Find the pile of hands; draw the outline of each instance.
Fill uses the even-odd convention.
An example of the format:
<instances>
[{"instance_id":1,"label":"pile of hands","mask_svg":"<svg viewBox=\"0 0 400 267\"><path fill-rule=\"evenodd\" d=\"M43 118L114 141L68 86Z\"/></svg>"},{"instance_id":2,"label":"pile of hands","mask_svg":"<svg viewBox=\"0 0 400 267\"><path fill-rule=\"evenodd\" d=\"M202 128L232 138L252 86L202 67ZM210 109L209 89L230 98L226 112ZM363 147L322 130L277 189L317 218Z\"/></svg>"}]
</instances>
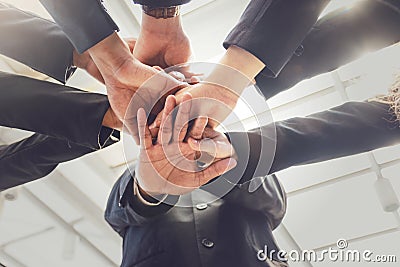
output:
<instances>
[{"instance_id":1,"label":"pile of hands","mask_svg":"<svg viewBox=\"0 0 400 267\"><path fill-rule=\"evenodd\" d=\"M141 193L152 196L164 194L179 195L188 193L236 167L235 152L226 135L213 129L218 125L218 120L210 119L210 115L215 118L221 113L221 121L227 115L218 105L210 104L195 105L193 100L202 97L209 97L234 106L237 100L236 95L215 85L196 83L196 78L187 73L180 75L170 75L164 72L164 68L188 62L192 55L190 41L180 26L159 27L153 23L144 24L138 39L122 39L116 32L82 54L74 53L74 65L85 70L96 79L105 84L111 108L106 115L102 125L117 129L126 128L140 147L140 151L134 175ZM139 88L151 78L156 76L157 82L141 90L138 98ZM131 100L136 96L140 101L132 105ZM167 88L175 88L164 95Z\"/></svg>"}]
</instances>

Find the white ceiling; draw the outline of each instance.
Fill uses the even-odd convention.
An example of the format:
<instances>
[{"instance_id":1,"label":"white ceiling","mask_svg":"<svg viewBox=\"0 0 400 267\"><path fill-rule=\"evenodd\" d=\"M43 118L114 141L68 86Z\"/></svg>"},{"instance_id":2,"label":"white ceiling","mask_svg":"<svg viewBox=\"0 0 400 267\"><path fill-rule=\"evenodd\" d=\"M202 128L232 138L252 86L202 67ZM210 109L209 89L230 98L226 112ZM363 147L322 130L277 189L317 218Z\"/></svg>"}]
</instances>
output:
<instances>
[{"instance_id":1,"label":"white ceiling","mask_svg":"<svg viewBox=\"0 0 400 267\"><path fill-rule=\"evenodd\" d=\"M118 266L121 259L121 240L103 221L103 212L107 196L113 183L126 167L121 143L101 151L62 165L47 178L6 192L17 197L14 201L5 200L5 192L0 198L0 242L0 262L10 267L85 266ZM369 249L376 253L397 255L399 261L400 233L398 229L400 222L398 215L384 212L373 189L377 176L371 168L376 162L382 169L382 174L391 181L397 194L400 195L400 145L371 153L300 167L291 168L277 174L289 194L288 211L283 223L275 232L279 244L287 251L294 249L323 249L334 245L339 238L347 238L351 249ZM276 120L297 116L303 116L339 105L347 100L363 100L380 93L384 93L390 81L390 74L395 67L399 68L400 46L394 46L365 57L332 73L324 74L304 82L268 101ZM234 6L230 0L194 1L184 9L184 26L193 42L194 50L199 61L215 58L223 52L222 42L249 0L235 0ZM124 36L136 36L139 30L140 8L132 5L130 0L113 1L107 0L106 5L120 27ZM79 71L68 84L90 91L105 92L103 86ZM3 57L0 61L0 69L43 79L47 78ZM13 129L0 128L0 141L7 144L30 134ZM20 7L48 17L37 1L7 0ZM292 263L292 266L329 266L329 263L306 263ZM344 1L333 1L328 10L342 5ZM346 266L361 265L337 262L335 266ZM344 84L349 85L343 94L339 87ZM247 122L250 128L252 122L251 118Z\"/></svg>"}]
</instances>

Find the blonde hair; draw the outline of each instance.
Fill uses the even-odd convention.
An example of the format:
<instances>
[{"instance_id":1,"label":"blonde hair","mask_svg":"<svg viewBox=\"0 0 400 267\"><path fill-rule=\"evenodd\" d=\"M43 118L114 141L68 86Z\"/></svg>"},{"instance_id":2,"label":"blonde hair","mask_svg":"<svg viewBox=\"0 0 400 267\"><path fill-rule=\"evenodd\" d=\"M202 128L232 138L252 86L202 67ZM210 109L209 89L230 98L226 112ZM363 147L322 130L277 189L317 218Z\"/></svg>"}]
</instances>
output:
<instances>
[{"instance_id":1,"label":"blonde hair","mask_svg":"<svg viewBox=\"0 0 400 267\"><path fill-rule=\"evenodd\" d=\"M390 87L388 94L386 95L379 96L372 99L371 100L371 101L375 101L389 105L391 110L394 114L396 118L397 121L400 121L400 72L398 72L395 76L395 80L393 84Z\"/></svg>"}]
</instances>

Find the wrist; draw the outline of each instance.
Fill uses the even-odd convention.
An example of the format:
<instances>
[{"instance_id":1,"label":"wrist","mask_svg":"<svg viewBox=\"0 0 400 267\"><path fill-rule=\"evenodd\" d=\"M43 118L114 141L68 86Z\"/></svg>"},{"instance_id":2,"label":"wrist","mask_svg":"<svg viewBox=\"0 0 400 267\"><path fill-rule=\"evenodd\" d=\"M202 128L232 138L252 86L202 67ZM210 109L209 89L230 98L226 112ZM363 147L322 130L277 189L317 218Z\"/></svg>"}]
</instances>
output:
<instances>
[{"instance_id":1,"label":"wrist","mask_svg":"<svg viewBox=\"0 0 400 267\"><path fill-rule=\"evenodd\" d=\"M148 206L157 206L161 204L167 197L169 195L165 194L163 195L157 194L151 194L147 192L141 188L138 182L138 180L135 176L133 183L133 191L135 196L144 204Z\"/></svg>"},{"instance_id":2,"label":"wrist","mask_svg":"<svg viewBox=\"0 0 400 267\"><path fill-rule=\"evenodd\" d=\"M122 129L122 123L118 118L114 112L110 107L105 114L103 118L102 125L109 128L121 131Z\"/></svg>"},{"instance_id":3,"label":"wrist","mask_svg":"<svg viewBox=\"0 0 400 267\"><path fill-rule=\"evenodd\" d=\"M105 68L114 69L118 69L122 64L128 60L133 57L127 44L121 39L119 35L115 32L88 50L89 53L101 71Z\"/></svg>"},{"instance_id":4,"label":"wrist","mask_svg":"<svg viewBox=\"0 0 400 267\"><path fill-rule=\"evenodd\" d=\"M178 16L164 19L158 19L149 15L148 15L143 12L142 15L141 34L153 34L160 35L164 37L173 38L180 35L184 33L181 20L181 16L179 14Z\"/></svg>"},{"instance_id":5,"label":"wrist","mask_svg":"<svg viewBox=\"0 0 400 267\"><path fill-rule=\"evenodd\" d=\"M251 81L265 68L265 64L255 56L249 52L237 46L230 46L223 57L220 61L220 65L221 64L228 66L239 71L245 75Z\"/></svg>"}]
</instances>

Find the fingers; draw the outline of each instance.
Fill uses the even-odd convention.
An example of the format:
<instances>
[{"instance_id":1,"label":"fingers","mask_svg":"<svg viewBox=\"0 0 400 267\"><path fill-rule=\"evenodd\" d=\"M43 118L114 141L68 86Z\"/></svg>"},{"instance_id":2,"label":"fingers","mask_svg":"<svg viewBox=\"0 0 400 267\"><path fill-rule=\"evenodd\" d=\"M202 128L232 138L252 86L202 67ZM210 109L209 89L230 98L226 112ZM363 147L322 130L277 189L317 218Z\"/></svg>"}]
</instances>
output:
<instances>
[{"instance_id":1,"label":"fingers","mask_svg":"<svg viewBox=\"0 0 400 267\"><path fill-rule=\"evenodd\" d=\"M202 139L203 133L208 123L208 117L198 117L195 121L193 126L190 132L190 136L195 139Z\"/></svg>"},{"instance_id":2,"label":"fingers","mask_svg":"<svg viewBox=\"0 0 400 267\"><path fill-rule=\"evenodd\" d=\"M152 139L150 131L147 125L147 118L145 110L142 108L140 108L137 113L138 128L140 144L141 149L149 149L152 145Z\"/></svg>"},{"instance_id":3,"label":"fingers","mask_svg":"<svg viewBox=\"0 0 400 267\"><path fill-rule=\"evenodd\" d=\"M189 138L188 141L189 146L195 151L204 152L216 158L223 158L232 157L234 153L234 150L228 139L215 141L211 139L195 140L197 139Z\"/></svg>"},{"instance_id":4,"label":"fingers","mask_svg":"<svg viewBox=\"0 0 400 267\"><path fill-rule=\"evenodd\" d=\"M175 122L174 129L173 141L178 142L183 142L187 133L189 120L190 120L190 112L192 103L191 101L192 97L189 93L185 93L183 96L182 101L178 108L178 113L177 113Z\"/></svg>"},{"instance_id":5,"label":"fingers","mask_svg":"<svg viewBox=\"0 0 400 267\"><path fill-rule=\"evenodd\" d=\"M186 79L185 75L180 72L176 71L172 71L172 72L167 73L174 78L179 81L184 82L186 81Z\"/></svg>"},{"instance_id":6,"label":"fingers","mask_svg":"<svg viewBox=\"0 0 400 267\"><path fill-rule=\"evenodd\" d=\"M160 129L158 133L158 142L162 144L167 144L171 141L173 128L173 119L172 112L176 105L176 100L175 96L169 95L171 96L168 96L165 103L165 107L163 111L160 125Z\"/></svg>"},{"instance_id":7,"label":"fingers","mask_svg":"<svg viewBox=\"0 0 400 267\"><path fill-rule=\"evenodd\" d=\"M237 163L238 162L234 159L232 158L228 158L215 162L208 167L202 171L195 174L199 184L198 186L201 186L207 183L211 180L219 176L220 176L236 167Z\"/></svg>"}]
</instances>

